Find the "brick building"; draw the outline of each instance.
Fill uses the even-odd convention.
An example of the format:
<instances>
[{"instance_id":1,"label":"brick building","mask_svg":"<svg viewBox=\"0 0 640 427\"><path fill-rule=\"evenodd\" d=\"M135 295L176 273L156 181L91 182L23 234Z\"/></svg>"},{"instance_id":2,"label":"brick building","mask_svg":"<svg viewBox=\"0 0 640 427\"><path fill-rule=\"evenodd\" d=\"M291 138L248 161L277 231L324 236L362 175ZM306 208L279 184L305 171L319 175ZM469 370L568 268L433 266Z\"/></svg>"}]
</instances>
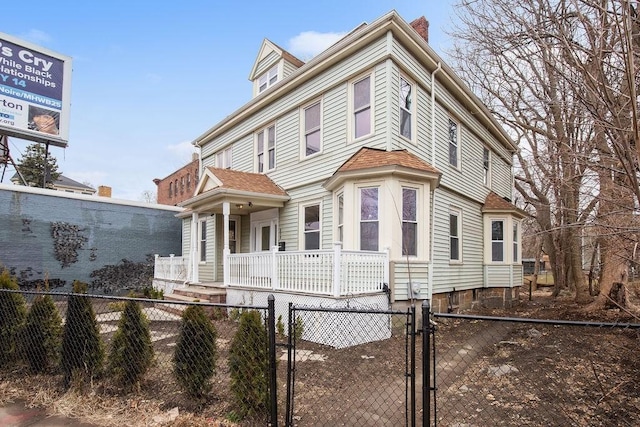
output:
<instances>
[{"instance_id":1,"label":"brick building","mask_svg":"<svg viewBox=\"0 0 640 427\"><path fill-rule=\"evenodd\" d=\"M153 180L157 187L157 204L175 205L192 197L198 181L199 177L198 171L199 167L197 154L194 153L192 161L186 165L166 177L162 179L157 178Z\"/></svg>"}]
</instances>

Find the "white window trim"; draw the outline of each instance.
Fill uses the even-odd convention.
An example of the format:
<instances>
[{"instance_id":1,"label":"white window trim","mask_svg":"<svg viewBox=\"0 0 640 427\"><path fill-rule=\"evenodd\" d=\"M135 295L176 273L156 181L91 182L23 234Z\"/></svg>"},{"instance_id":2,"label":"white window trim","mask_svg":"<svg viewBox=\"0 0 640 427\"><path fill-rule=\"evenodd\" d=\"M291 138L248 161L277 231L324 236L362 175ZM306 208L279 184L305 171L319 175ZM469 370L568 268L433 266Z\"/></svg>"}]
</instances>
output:
<instances>
[{"instance_id":1,"label":"white window trim","mask_svg":"<svg viewBox=\"0 0 640 427\"><path fill-rule=\"evenodd\" d=\"M198 260L199 264L206 264L207 262L208 251L207 250L209 235L207 228L207 217L203 217L198 219L198 226L197 230L198 244L197 248L198 256ZM205 260L202 259L202 243L204 240L205 246ZM206 235L203 241L202 236L203 226Z\"/></svg>"},{"instance_id":2,"label":"white window trim","mask_svg":"<svg viewBox=\"0 0 640 427\"><path fill-rule=\"evenodd\" d=\"M398 133L402 138L415 144L417 140L417 86L414 81L403 74L400 74L398 82L398 106L399 110L398 121ZM402 87L402 80L404 80L411 86L411 105L409 111L400 105L400 91ZM401 119L403 110L408 111L411 116L410 120L411 136L409 139L401 133Z\"/></svg>"},{"instance_id":3,"label":"white window trim","mask_svg":"<svg viewBox=\"0 0 640 427\"><path fill-rule=\"evenodd\" d=\"M230 215L229 218L230 222L231 220L235 221L235 233L234 233L236 237L235 241L236 243L236 253L240 253L240 246L241 242L240 233L239 235L241 228L241 216L237 215ZM229 239L229 240L228 244L231 240L232 239ZM229 247L230 249L230 244Z\"/></svg>"},{"instance_id":4,"label":"white window trim","mask_svg":"<svg viewBox=\"0 0 640 427\"><path fill-rule=\"evenodd\" d=\"M312 206L319 206L319 248L317 249L322 249L322 245L323 213L323 205L321 200L315 200L299 204L299 237L298 242L299 250L303 251L306 250L305 247L306 232L305 229L305 208Z\"/></svg>"},{"instance_id":5,"label":"white window trim","mask_svg":"<svg viewBox=\"0 0 640 427\"><path fill-rule=\"evenodd\" d=\"M509 252L510 254L509 245L511 240L508 235L508 233L510 222L507 217L489 217L489 233L488 237L489 245L489 250L488 259L491 264L496 265L501 265L508 264L510 261ZM501 261L493 261L493 245L494 241L492 237L492 229L493 231L492 223L499 221L503 223L503 234L501 242L502 242L503 258Z\"/></svg>"},{"instance_id":6,"label":"white window trim","mask_svg":"<svg viewBox=\"0 0 640 427\"><path fill-rule=\"evenodd\" d=\"M450 167L453 167L460 171L461 167L461 126L459 121L454 119L453 117L449 116L447 122L447 133L446 135L448 143L447 148L447 162ZM456 155L456 165L451 164L450 157L451 141L449 132L450 122L456 123L456 148L457 146Z\"/></svg>"},{"instance_id":7,"label":"white window trim","mask_svg":"<svg viewBox=\"0 0 640 427\"><path fill-rule=\"evenodd\" d=\"M522 234L521 231L521 222L512 219L512 234L511 238L512 238L511 246L512 250L511 255L511 263L518 265L522 264L521 247ZM517 241L513 241L513 233L515 227L516 229ZM516 258L514 255L517 255L517 260Z\"/></svg>"},{"instance_id":8,"label":"white window trim","mask_svg":"<svg viewBox=\"0 0 640 427\"><path fill-rule=\"evenodd\" d=\"M257 84L256 90L258 94L264 92L277 83L281 80L280 65L279 63L271 67L266 71L259 76L256 80L256 86ZM265 88L261 90L261 85L262 87L261 80L266 77L266 84ZM275 82L271 83L274 73L277 78Z\"/></svg>"},{"instance_id":9,"label":"white window trim","mask_svg":"<svg viewBox=\"0 0 640 427\"><path fill-rule=\"evenodd\" d=\"M323 138L324 122L323 111L324 105L322 98L318 98L304 105L300 108L300 159L303 160L311 158L322 154L323 150ZM319 104L320 110L320 125L319 130L320 134L319 151L315 153L308 155L306 153L306 132L305 113L307 109L316 105Z\"/></svg>"},{"instance_id":10,"label":"white window trim","mask_svg":"<svg viewBox=\"0 0 640 427\"><path fill-rule=\"evenodd\" d=\"M421 252L421 212L420 208L421 204L421 189L415 186L409 185L405 183L401 183L400 188L400 200L402 200L401 209L401 227L400 250L402 257L406 259L407 255L410 258L418 258ZM415 235L416 254L408 255L403 254L404 247L404 235L402 231L402 226L405 222L404 217L404 202L403 193L405 189L411 190L415 191L416 196L415 217L415 221L408 221L416 224L416 237Z\"/></svg>"},{"instance_id":11,"label":"white window trim","mask_svg":"<svg viewBox=\"0 0 640 427\"><path fill-rule=\"evenodd\" d=\"M486 187L491 188L492 186L492 159L493 155L490 149L485 145L484 147L483 145L482 166L483 182ZM484 155L485 149L488 153L488 166L485 170L484 161Z\"/></svg>"},{"instance_id":12,"label":"white window trim","mask_svg":"<svg viewBox=\"0 0 640 427\"><path fill-rule=\"evenodd\" d=\"M348 92L347 96L348 110L348 117L349 117L347 125L348 134L347 141L351 143L363 140L372 136L374 133L375 125L374 127L375 117L374 115L375 109L374 89L375 85L374 72L371 70L356 77L348 82ZM370 78L370 100L369 104L370 114L370 120L369 133L368 133L357 138L355 136L355 129L354 88L355 84L367 78Z\"/></svg>"},{"instance_id":13,"label":"white window trim","mask_svg":"<svg viewBox=\"0 0 640 427\"><path fill-rule=\"evenodd\" d=\"M361 197L363 189L376 188L378 193L377 206L377 217L376 221L378 225L378 237L377 250L380 251L381 247L382 225L383 209L382 211L383 183L379 182L371 182L355 186L357 204L355 206L357 210L356 232L355 241L357 250L362 250L361 228L362 218L361 220L362 197ZM371 221L364 221L365 222L373 222Z\"/></svg>"},{"instance_id":14,"label":"white window trim","mask_svg":"<svg viewBox=\"0 0 640 427\"><path fill-rule=\"evenodd\" d=\"M341 188L339 191L335 192L333 218L335 218L334 241L342 243L344 249L345 232L345 228L344 227L346 211L345 210L345 197L344 188ZM340 218L340 211L339 213L340 205L340 198L342 198L343 205L342 218ZM340 233L342 228L342 238L341 240Z\"/></svg>"},{"instance_id":15,"label":"white window trim","mask_svg":"<svg viewBox=\"0 0 640 427\"><path fill-rule=\"evenodd\" d=\"M221 150L216 153L216 167L226 169L232 169L233 165L233 152L232 147L228 147L222 150Z\"/></svg>"},{"instance_id":16,"label":"white window trim","mask_svg":"<svg viewBox=\"0 0 640 427\"><path fill-rule=\"evenodd\" d=\"M276 157L277 157L278 134L277 127L275 121L263 127L258 131L254 133L254 171L257 173L266 173L272 171L276 169L277 161ZM272 127L274 128L274 164L272 168L268 168L268 129ZM263 154L266 154L264 158L264 170L262 171L259 170L258 151L258 139L260 134L264 134Z\"/></svg>"},{"instance_id":17,"label":"white window trim","mask_svg":"<svg viewBox=\"0 0 640 427\"><path fill-rule=\"evenodd\" d=\"M459 208L453 206L449 208L449 219L451 215L456 215L457 219L457 225L458 237L457 235L458 243L458 253L459 259L456 260L451 258L451 236L450 232L448 233L449 237L449 264L463 264L463 235L462 231L463 221L462 210ZM448 221L449 227L450 225Z\"/></svg>"}]
</instances>

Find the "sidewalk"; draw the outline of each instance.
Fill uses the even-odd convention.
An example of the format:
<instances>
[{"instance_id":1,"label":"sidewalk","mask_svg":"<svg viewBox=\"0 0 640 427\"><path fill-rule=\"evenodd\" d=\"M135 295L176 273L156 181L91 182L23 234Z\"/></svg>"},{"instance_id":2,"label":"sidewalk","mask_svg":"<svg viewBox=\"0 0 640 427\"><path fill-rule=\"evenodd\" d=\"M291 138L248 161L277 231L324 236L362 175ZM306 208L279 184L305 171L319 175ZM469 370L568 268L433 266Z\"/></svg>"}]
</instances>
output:
<instances>
[{"instance_id":1,"label":"sidewalk","mask_svg":"<svg viewBox=\"0 0 640 427\"><path fill-rule=\"evenodd\" d=\"M72 418L47 415L45 408L27 408L21 400L13 403L8 403L0 408L0 426L5 427L61 427L65 426L70 427L98 427L97 425L81 422Z\"/></svg>"}]
</instances>

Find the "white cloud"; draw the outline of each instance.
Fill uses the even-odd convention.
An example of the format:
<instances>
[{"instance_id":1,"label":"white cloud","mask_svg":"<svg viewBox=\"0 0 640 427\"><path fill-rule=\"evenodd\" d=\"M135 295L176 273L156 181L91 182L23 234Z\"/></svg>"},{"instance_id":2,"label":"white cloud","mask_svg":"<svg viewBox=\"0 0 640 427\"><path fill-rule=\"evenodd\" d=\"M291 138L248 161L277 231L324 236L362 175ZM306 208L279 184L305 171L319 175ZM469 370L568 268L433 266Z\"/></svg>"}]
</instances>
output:
<instances>
[{"instance_id":1,"label":"white cloud","mask_svg":"<svg viewBox=\"0 0 640 427\"><path fill-rule=\"evenodd\" d=\"M21 35L20 38L22 38L36 44L46 44L51 42L52 38L50 35L43 31L35 29L30 29L28 32Z\"/></svg>"},{"instance_id":2,"label":"white cloud","mask_svg":"<svg viewBox=\"0 0 640 427\"><path fill-rule=\"evenodd\" d=\"M304 61L307 61L323 51L343 37L347 33L321 33L314 31L307 31L299 34L290 39L288 45L289 52Z\"/></svg>"},{"instance_id":3,"label":"white cloud","mask_svg":"<svg viewBox=\"0 0 640 427\"><path fill-rule=\"evenodd\" d=\"M192 160L192 154L197 152L195 148L191 143L191 141L185 141L172 145L167 145L166 150L170 152L173 156L183 160L181 163L186 164Z\"/></svg>"}]
</instances>

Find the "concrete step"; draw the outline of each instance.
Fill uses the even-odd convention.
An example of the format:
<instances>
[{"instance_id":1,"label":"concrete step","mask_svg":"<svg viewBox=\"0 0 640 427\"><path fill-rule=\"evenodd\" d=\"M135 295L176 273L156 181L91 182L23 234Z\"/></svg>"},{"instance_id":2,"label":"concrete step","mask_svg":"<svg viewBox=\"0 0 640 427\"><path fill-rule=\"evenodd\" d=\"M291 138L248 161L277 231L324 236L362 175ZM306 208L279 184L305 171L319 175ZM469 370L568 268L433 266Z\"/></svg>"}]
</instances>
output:
<instances>
[{"instance_id":1,"label":"concrete step","mask_svg":"<svg viewBox=\"0 0 640 427\"><path fill-rule=\"evenodd\" d=\"M170 297L177 297L176 300L188 301L193 302L198 301L203 302L222 303L226 303L226 290L219 288L196 286L192 285L184 288L175 288L172 294L166 295L164 299L170 299ZM189 299L182 299L184 298L191 298Z\"/></svg>"}]
</instances>

